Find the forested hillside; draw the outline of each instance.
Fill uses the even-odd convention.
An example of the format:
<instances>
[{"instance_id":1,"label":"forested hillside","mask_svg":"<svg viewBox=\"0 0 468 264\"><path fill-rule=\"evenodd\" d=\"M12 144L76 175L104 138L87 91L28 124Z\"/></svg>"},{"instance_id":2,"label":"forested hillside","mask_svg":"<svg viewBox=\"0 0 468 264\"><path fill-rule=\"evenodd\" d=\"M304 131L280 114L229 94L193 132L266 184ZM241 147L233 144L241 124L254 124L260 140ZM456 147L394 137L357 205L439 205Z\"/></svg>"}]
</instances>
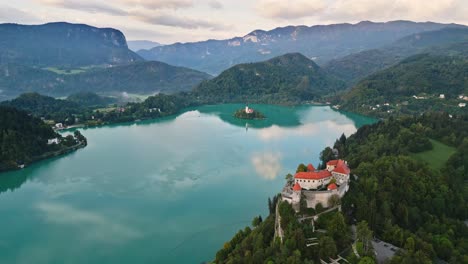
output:
<instances>
[{"instance_id":1,"label":"forested hillside","mask_svg":"<svg viewBox=\"0 0 468 264\"><path fill-rule=\"evenodd\" d=\"M324 66L325 70L347 82L348 86L351 86L365 77L371 74L396 64L409 56L421 53L430 53L436 55L462 55L467 56L466 47L468 44L468 28L455 28L449 27L438 30L423 32L404 37L389 45L376 49L372 49L366 50L356 53L331 61Z\"/></svg>"},{"instance_id":2,"label":"forested hillside","mask_svg":"<svg viewBox=\"0 0 468 264\"><path fill-rule=\"evenodd\" d=\"M53 131L51 127L38 118L34 117L26 112L12 108L0 106L0 171L12 169L17 169L19 165L27 164L33 161L44 158L42 156L61 151L67 151L69 147L75 146L80 143L86 144L86 139L77 132L75 139L74 136L63 138L58 134ZM52 144L48 145L48 139L59 138L63 140L58 144Z\"/></svg>"},{"instance_id":3,"label":"forested hillside","mask_svg":"<svg viewBox=\"0 0 468 264\"><path fill-rule=\"evenodd\" d=\"M216 255L214 263L317 263L330 257L336 258L338 254L348 259L349 263L375 263L372 246L368 240L368 249L363 251L364 237L371 240L373 236L402 248L389 263L431 263L442 260L451 263L466 263L468 259L468 228L464 222L468 215L468 119L467 115L449 118L448 114L432 113L417 117L396 119L392 118L373 125L361 127L356 133L347 138L343 136L335 143L334 148L338 150L339 157L348 161L354 175L351 181L350 190L341 200L343 212L334 212L321 215L317 220L315 228L323 231L313 233L311 224L299 223L293 209L286 203L279 202L279 212L284 233L283 243L278 239L274 240L275 226L274 222L276 199L269 201L270 215L262 223L257 217L253 222L253 229L248 227L238 232ZM434 168L430 162L423 162L413 158L414 153L425 154L429 157L439 150L433 147L434 142L456 148L455 154L447 156L443 153L435 153L443 162L442 169ZM352 233L350 225L357 223L357 237L361 246L361 260L351 252ZM322 164L334 157L330 147L321 153ZM318 245L307 247L306 244L314 243L306 238L316 237ZM317 213L324 209L316 208Z\"/></svg>"},{"instance_id":4,"label":"forested hillside","mask_svg":"<svg viewBox=\"0 0 468 264\"><path fill-rule=\"evenodd\" d=\"M324 95L332 94L340 90L344 89L344 83L329 75L313 62L298 52L277 57L264 62L241 64L233 67L225 71L215 78L211 80L203 82L193 90L193 94L201 103L217 103L230 102L249 103L256 102L280 104L283 103L298 103L317 99Z\"/></svg>"},{"instance_id":5,"label":"forested hillside","mask_svg":"<svg viewBox=\"0 0 468 264\"><path fill-rule=\"evenodd\" d=\"M3 95L9 95L13 97L26 92L36 92L51 96L64 96L80 92L108 93L117 92L122 92L148 94L159 92L171 93L190 90L202 81L210 78L210 75L187 68L177 67L159 62L137 62L129 64L118 66L102 68L89 69L83 72L72 74L61 74L47 70L13 64L0 65L0 88L3 92Z\"/></svg>"},{"instance_id":6,"label":"forested hillside","mask_svg":"<svg viewBox=\"0 0 468 264\"><path fill-rule=\"evenodd\" d=\"M468 72L468 60L464 57L421 54L406 59L394 66L376 73L362 80L342 97L341 105L342 109L374 116L387 116L392 113L413 114L428 111L446 111L453 114L462 113L466 110L457 105L463 102L459 95L468 95L468 81L466 73ZM445 98L439 98L442 93Z\"/></svg>"}]
</instances>

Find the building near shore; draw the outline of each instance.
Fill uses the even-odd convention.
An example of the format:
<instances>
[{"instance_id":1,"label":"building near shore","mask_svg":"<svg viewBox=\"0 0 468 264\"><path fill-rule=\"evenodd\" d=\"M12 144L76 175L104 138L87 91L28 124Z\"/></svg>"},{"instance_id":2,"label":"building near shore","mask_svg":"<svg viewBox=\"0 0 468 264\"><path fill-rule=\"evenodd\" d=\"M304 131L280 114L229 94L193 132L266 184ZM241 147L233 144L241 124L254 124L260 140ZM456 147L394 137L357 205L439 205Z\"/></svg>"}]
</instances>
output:
<instances>
[{"instance_id":1,"label":"building near shore","mask_svg":"<svg viewBox=\"0 0 468 264\"><path fill-rule=\"evenodd\" d=\"M282 192L282 200L286 201L292 204L298 212L301 199L305 199L308 208L315 208L319 202L323 207L329 207L330 198L335 195L342 198L349 188L350 170L346 161L342 160L332 160L326 163L326 169L322 170L317 170L311 163L307 167L307 171L303 172L297 172L294 177L294 181L287 182Z\"/></svg>"}]
</instances>

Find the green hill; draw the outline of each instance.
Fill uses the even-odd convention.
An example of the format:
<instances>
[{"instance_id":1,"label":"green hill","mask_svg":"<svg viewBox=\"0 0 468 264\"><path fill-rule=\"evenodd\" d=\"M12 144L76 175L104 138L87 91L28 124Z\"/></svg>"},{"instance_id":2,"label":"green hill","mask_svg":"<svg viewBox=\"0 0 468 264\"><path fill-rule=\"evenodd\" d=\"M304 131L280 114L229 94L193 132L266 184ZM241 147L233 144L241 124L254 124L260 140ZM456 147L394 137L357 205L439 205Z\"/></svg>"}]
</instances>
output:
<instances>
[{"instance_id":1,"label":"green hill","mask_svg":"<svg viewBox=\"0 0 468 264\"><path fill-rule=\"evenodd\" d=\"M344 83L329 75L310 59L298 53L291 53L262 62L237 65L223 72L218 76L211 80L203 82L194 89L193 93L201 102L208 103L222 103L229 102L250 103L254 102L269 103L297 103L317 99L324 95L334 93L337 91L344 89Z\"/></svg>"},{"instance_id":2,"label":"green hill","mask_svg":"<svg viewBox=\"0 0 468 264\"><path fill-rule=\"evenodd\" d=\"M108 93L117 92L122 92L148 94L159 92L173 93L179 91L186 91L191 89L203 80L210 79L211 75L186 68L173 66L159 62L136 62L130 64L112 67L91 69L85 72L72 74L60 74L47 70L14 64L0 65L0 88L3 92L3 95L13 97L26 92L36 92L51 96L64 96L80 92Z\"/></svg>"},{"instance_id":3,"label":"green hill","mask_svg":"<svg viewBox=\"0 0 468 264\"><path fill-rule=\"evenodd\" d=\"M343 96L341 103L342 109L365 114L377 116L384 116L389 113L415 114L430 110L440 110L447 111L451 113L461 113L466 110L457 106L460 101L457 97L462 94L468 95L468 81L466 73L468 72L468 60L462 57L441 56L426 54L412 56L406 59L396 65L373 74L361 81ZM440 94L445 94L445 99L439 98Z\"/></svg>"},{"instance_id":4,"label":"green hill","mask_svg":"<svg viewBox=\"0 0 468 264\"><path fill-rule=\"evenodd\" d=\"M429 53L439 55L467 55L466 51L468 42L468 28L449 28L439 29L441 30L429 31L415 34L402 38L390 45L377 49L367 50L346 56L337 60L333 60L323 67L330 73L346 81L349 86L353 85L363 78L382 69L389 67L396 64L405 58L420 53Z\"/></svg>"}]
</instances>

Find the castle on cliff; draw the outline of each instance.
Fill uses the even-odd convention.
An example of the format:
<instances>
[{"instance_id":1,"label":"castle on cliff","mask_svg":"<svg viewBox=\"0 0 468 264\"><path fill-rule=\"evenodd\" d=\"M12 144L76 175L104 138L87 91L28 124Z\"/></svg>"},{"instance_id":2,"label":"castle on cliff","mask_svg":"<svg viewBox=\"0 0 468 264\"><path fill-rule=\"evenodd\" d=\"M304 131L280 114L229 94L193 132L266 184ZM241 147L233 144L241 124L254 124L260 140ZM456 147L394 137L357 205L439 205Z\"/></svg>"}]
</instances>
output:
<instances>
[{"instance_id":1,"label":"castle on cliff","mask_svg":"<svg viewBox=\"0 0 468 264\"><path fill-rule=\"evenodd\" d=\"M296 211L299 211L299 207L301 199L305 199L308 208L315 208L319 202L324 207L330 207L330 198L335 195L342 198L349 188L350 170L346 161L342 160L332 160L326 163L326 169L322 170L316 170L312 164L307 165L307 171L303 172L297 172L294 177L294 181L288 181L283 189L281 195L283 200L292 204Z\"/></svg>"}]
</instances>

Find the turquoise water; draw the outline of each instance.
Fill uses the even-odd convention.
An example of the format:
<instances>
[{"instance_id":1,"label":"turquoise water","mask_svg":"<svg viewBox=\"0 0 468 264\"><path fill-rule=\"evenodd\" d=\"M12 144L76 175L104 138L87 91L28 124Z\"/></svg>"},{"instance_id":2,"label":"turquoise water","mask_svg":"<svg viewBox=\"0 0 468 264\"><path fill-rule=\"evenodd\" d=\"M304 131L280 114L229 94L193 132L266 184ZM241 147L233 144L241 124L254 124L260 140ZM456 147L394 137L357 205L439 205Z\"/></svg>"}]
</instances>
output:
<instances>
[{"instance_id":1,"label":"turquoise water","mask_svg":"<svg viewBox=\"0 0 468 264\"><path fill-rule=\"evenodd\" d=\"M280 191L286 174L294 171L299 162L312 162L317 166L319 152L343 133L350 135L356 128L373 120L360 116L344 114L332 110L328 107L306 106L292 108L266 105L251 105L267 116L267 120L251 121L239 120L232 117L233 112L243 105L216 105L196 108L174 117L153 121L86 129L81 131L88 139L89 146L68 155L35 164L23 170L0 174L0 224L2 228L0 239L0 263L200 263L213 259L216 252L239 229L249 224L254 216L267 213L267 198Z\"/></svg>"}]
</instances>

